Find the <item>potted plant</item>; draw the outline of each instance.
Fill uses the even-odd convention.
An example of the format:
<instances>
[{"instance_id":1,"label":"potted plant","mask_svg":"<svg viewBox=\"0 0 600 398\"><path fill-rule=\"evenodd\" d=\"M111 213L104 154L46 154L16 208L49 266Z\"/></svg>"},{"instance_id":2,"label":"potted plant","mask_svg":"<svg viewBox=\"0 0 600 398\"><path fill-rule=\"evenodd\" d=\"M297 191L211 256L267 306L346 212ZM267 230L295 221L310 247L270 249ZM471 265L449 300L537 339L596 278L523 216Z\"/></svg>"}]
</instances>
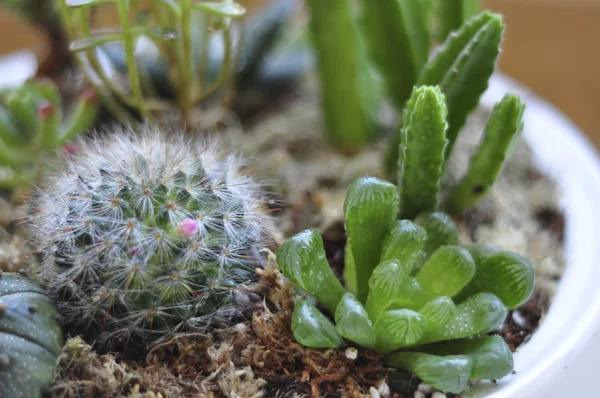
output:
<instances>
[{"instance_id":1,"label":"potted plant","mask_svg":"<svg viewBox=\"0 0 600 398\"><path fill-rule=\"evenodd\" d=\"M289 82L302 68L290 69L306 51L286 51L288 68L266 68L265 56L293 8L291 1L274 2L248 17L235 2L65 0L58 3L75 58L111 116L95 123L105 132L55 156L31 198L28 227L34 260L29 272L56 302L69 338L58 358L54 381L44 394L89 396L100 390L110 395L187 396L262 396L335 393L344 396L407 394L441 396L441 391L473 397L530 395L551 386L550 379L565 367L591 333L599 298L589 281L594 274L594 246L574 233L593 237L597 223L587 210L600 176L597 159L556 111L494 70L504 26L499 15L478 12L474 1L404 1L360 2L358 23L349 0L308 1L317 69L296 90L285 84L274 101L258 107L263 115L231 125L232 117L215 126L202 110L208 104L222 109L228 95L251 93L268 81ZM7 122L36 124L30 141L53 143L42 148L50 155L71 136L71 122L46 124L45 103L57 105L55 90L31 81L4 103ZM73 120L85 130L96 117L95 108L85 101ZM94 30L97 15L118 15L117 29ZM243 21L268 16L270 36ZM0 342L0 365L20 363ZM562 209L565 213L566 271L562 276ZM232 74L239 43L245 68ZM247 91L221 89L243 79ZM566 203L558 209L554 178ZM26 90L33 96L34 108L23 105ZM11 144L11 129L4 128L1 142ZM255 157L248 162L235 153L235 147ZM443 43L429 56L431 37ZM195 135L197 125L207 128L209 137ZM557 165L563 149L573 156ZM573 175L582 176L588 184L574 184ZM40 119L20 117L33 109ZM295 38L293 48L302 47L306 40ZM584 311L571 311L575 299ZM168 129L175 122L183 132ZM28 160L28 170L40 167Z\"/></svg>"}]
</instances>

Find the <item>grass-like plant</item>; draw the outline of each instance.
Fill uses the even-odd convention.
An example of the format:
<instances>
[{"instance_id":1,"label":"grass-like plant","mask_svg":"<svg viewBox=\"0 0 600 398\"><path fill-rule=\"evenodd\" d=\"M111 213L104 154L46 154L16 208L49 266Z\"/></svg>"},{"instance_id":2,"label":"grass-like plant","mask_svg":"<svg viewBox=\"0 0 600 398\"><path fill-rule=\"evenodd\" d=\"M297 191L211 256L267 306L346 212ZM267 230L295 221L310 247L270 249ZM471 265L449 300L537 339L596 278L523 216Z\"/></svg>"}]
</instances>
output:
<instances>
[{"instance_id":1,"label":"grass-like plant","mask_svg":"<svg viewBox=\"0 0 600 398\"><path fill-rule=\"evenodd\" d=\"M183 0L179 1L163 0L147 2L124 0L64 0L61 6L68 34L72 38L71 49L75 53L88 79L102 95L107 108L121 120L132 119L127 107L143 118L150 118L170 112L178 112L183 125L195 126L194 111L201 102L213 95L229 81L230 74L235 63L234 34L230 27L231 21L244 15L246 9L231 0L213 1L203 1ZM119 66L105 52L108 43L119 43L125 73L123 81L117 80ZM93 25L93 21L113 20L116 15L118 21L117 26L99 29ZM141 62L139 52L149 53L153 55L151 62ZM174 100L165 95L164 90L174 90ZM156 82L156 75L164 77L162 81ZM214 55L215 51L223 56L217 59Z\"/></svg>"},{"instance_id":2,"label":"grass-like plant","mask_svg":"<svg viewBox=\"0 0 600 398\"><path fill-rule=\"evenodd\" d=\"M327 261L321 236L316 231L304 231L287 240L277 252L277 259L283 274L323 305L328 312L324 313L308 298L302 298L296 304L292 318L292 330L297 341L306 346L317 348L340 348L346 339L362 347L386 354L385 361L389 366L410 371L426 382L443 391L458 393L466 389L469 380L496 379L507 375L513 368L512 355L506 343L498 336L486 336L502 324L509 309L515 308L528 299L534 288L535 267L519 255L483 245L458 246L458 230L446 213L430 212L421 214L412 221L395 219L400 201L396 185L375 178L363 177L353 182L349 188L344 206L346 229L348 236L345 260L345 288L332 272Z\"/></svg>"},{"instance_id":3,"label":"grass-like plant","mask_svg":"<svg viewBox=\"0 0 600 398\"><path fill-rule=\"evenodd\" d=\"M94 92L90 90L84 92L80 98L73 104L68 115L63 118L63 106L60 94L57 87L50 80L33 80L16 89L8 89L0 93L0 187L15 187L29 184L37 179L41 164L52 154L90 128L96 119L98 108L98 101Z\"/></svg>"}]
</instances>

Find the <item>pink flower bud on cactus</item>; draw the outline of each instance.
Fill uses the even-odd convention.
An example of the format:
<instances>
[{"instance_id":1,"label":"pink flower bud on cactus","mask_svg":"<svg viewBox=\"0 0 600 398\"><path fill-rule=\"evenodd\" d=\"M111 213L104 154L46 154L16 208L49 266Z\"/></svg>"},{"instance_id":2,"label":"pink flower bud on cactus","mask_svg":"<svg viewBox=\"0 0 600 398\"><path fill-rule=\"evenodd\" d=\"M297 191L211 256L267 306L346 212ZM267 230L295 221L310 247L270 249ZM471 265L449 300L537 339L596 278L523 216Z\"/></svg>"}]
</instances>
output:
<instances>
[{"instance_id":1,"label":"pink flower bud on cactus","mask_svg":"<svg viewBox=\"0 0 600 398\"><path fill-rule=\"evenodd\" d=\"M183 236L188 238L193 236L197 233L198 229L198 223L196 220L187 218L181 222L178 226L179 233Z\"/></svg>"}]
</instances>

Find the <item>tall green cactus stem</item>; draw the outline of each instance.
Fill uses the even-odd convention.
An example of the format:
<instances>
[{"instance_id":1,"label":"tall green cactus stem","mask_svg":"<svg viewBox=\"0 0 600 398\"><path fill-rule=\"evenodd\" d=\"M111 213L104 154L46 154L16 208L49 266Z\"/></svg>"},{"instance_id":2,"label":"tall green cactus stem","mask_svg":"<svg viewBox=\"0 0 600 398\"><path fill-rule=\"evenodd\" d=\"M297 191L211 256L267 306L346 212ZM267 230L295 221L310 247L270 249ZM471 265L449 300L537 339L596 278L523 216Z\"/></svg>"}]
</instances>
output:
<instances>
[{"instance_id":1,"label":"tall green cactus stem","mask_svg":"<svg viewBox=\"0 0 600 398\"><path fill-rule=\"evenodd\" d=\"M434 36L437 41L444 41L452 31L459 29L464 23L476 15L480 12L480 4L481 0L433 0L433 12L434 26L433 30Z\"/></svg>"},{"instance_id":2,"label":"tall green cactus stem","mask_svg":"<svg viewBox=\"0 0 600 398\"><path fill-rule=\"evenodd\" d=\"M314 44L317 50L318 66L326 131L329 141L343 152L355 152L366 146L373 136L374 122L370 116L372 95L368 92L374 89L369 78L368 67L361 52L361 42L353 20L351 0L309 0L311 15L311 27Z\"/></svg>"},{"instance_id":3,"label":"tall green cactus stem","mask_svg":"<svg viewBox=\"0 0 600 398\"><path fill-rule=\"evenodd\" d=\"M444 98L438 87L417 87L414 91L404 111L404 119L401 137L398 178L399 176L400 218L412 219L422 212L436 210L439 204L439 197L440 181L442 176L445 150L447 144L446 131L448 127L446 120L447 113Z\"/></svg>"},{"instance_id":4,"label":"tall green cactus stem","mask_svg":"<svg viewBox=\"0 0 600 398\"><path fill-rule=\"evenodd\" d=\"M51 81L40 80L38 81L29 81L19 88L5 91L0 93L1 102L0 107L0 186L5 187L25 186L36 181L42 164L51 155L66 144L91 127L96 119L98 108L98 102L95 93L90 90L85 91L72 107L68 115L63 117L62 101L58 89Z\"/></svg>"},{"instance_id":5,"label":"tall green cactus stem","mask_svg":"<svg viewBox=\"0 0 600 398\"><path fill-rule=\"evenodd\" d=\"M464 125L468 116L479 103L479 99L488 87L488 81L494 71L497 59L500 51L499 46L502 40L502 35L504 27L500 16L484 12L463 25L455 34L450 35L435 58L426 65L417 81L417 85L438 85L445 96L448 110L448 126L447 136L449 143L446 149L446 155L450 154L459 132Z\"/></svg>"},{"instance_id":6,"label":"tall green cactus stem","mask_svg":"<svg viewBox=\"0 0 600 398\"><path fill-rule=\"evenodd\" d=\"M58 314L53 300L39 287L23 276L16 274L0 273L0 396L15 398L37 398L41 396L41 392L52 380L57 358L61 350L63 339L61 327L58 321Z\"/></svg>"},{"instance_id":7,"label":"tall green cactus stem","mask_svg":"<svg viewBox=\"0 0 600 398\"><path fill-rule=\"evenodd\" d=\"M367 297L347 292L327 265L323 243L316 231L304 231L285 242L277 252L277 260L284 275L326 306L330 315L334 315L335 324L309 298L298 301L292 317L292 332L299 343L312 348L341 348L345 338L365 348L388 354L386 361L392 366L409 370L437 388L457 393L465 389L470 379L501 378L512 370L512 355L506 343L499 337L478 337L498 328L507 316L507 308L515 308L528 299L534 287L535 267L518 255L482 245L472 245L466 249L457 245L457 228L448 216L440 212L420 215L414 220L422 226L407 220L389 222L394 214L389 208L395 202L392 185L373 178L360 178L351 184L344 207L347 232L352 246L347 248L346 266L354 264L355 271L350 290L364 291L360 284L364 278L368 284ZM381 245L380 230L387 231ZM375 258L375 268L369 265Z\"/></svg>"},{"instance_id":8,"label":"tall green cactus stem","mask_svg":"<svg viewBox=\"0 0 600 398\"><path fill-rule=\"evenodd\" d=\"M427 61L430 47L429 22L431 0L380 0L375 4L368 0L361 0L361 32L366 42L369 55L385 80L387 90L397 108L402 109L410 95L421 69Z\"/></svg>"},{"instance_id":9,"label":"tall green cactus stem","mask_svg":"<svg viewBox=\"0 0 600 398\"><path fill-rule=\"evenodd\" d=\"M511 145L522 130L525 105L518 96L507 94L500 102L496 104L488 121L482 138L474 154L472 155L467 173L452 189L447 205L448 210L453 213L459 213L468 207L476 205L487 193L495 181L501 170Z\"/></svg>"},{"instance_id":10,"label":"tall green cactus stem","mask_svg":"<svg viewBox=\"0 0 600 398\"><path fill-rule=\"evenodd\" d=\"M468 116L478 104L480 97L488 87L488 81L494 70L499 51L499 45L502 39L503 24L499 15L484 12L473 18L461 26L459 30L449 35L437 54L422 69L416 83L417 86L438 86L445 97L448 114L447 120L449 125L446 134L449 142L446 148L445 160L447 160L460 130L464 125ZM397 169L399 153L400 134L396 134L384 160L384 166L390 176L394 175Z\"/></svg>"},{"instance_id":11,"label":"tall green cactus stem","mask_svg":"<svg viewBox=\"0 0 600 398\"><path fill-rule=\"evenodd\" d=\"M344 205L345 220L348 237L348 242L351 246L356 285L356 295L359 300L365 300L369 290L368 281L369 277L379 262L383 241L396 217L398 205L398 198L397 191L394 185L375 178L363 177L356 180L349 186Z\"/></svg>"},{"instance_id":12,"label":"tall green cactus stem","mask_svg":"<svg viewBox=\"0 0 600 398\"><path fill-rule=\"evenodd\" d=\"M153 127L147 127L138 135L125 131L117 131L114 137L100 141L83 143L77 156L68 158L45 176L48 185L33 202L31 207L38 210L31 216L30 229L42 256L39 276L56 299L69 327L83 334L88 340L95 339L103 349L143 350L157 340L181 331L202 331L228 320L243 308L245 287L252 281L256 267L262 266L259 251L267 245L271 223L259 184L253 181L242 158L221 149L217 143L202 143L183 138L181 134L167 138Z\"/></svg>"}]
</instances>

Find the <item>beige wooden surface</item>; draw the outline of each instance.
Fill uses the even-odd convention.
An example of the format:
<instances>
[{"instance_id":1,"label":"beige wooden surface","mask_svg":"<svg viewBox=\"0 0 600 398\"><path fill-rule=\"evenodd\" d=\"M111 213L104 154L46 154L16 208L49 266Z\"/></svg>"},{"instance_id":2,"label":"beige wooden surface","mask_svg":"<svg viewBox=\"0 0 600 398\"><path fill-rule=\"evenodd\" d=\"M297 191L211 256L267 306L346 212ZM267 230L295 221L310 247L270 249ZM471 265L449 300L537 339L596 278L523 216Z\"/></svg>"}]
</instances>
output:
<instances>
[{"instance_id":1,"label":"beige wooden surface","mask_svg":"<svg viewBox=\"0 0 600 398\"><path fill-rule=\"evenodd\" d=\"M494 11L504 14L507 26L504 49L500 64L501 70L526 84L560 108L588 134L600 148L600 51L600 0L484 0L485 4ZM13 20L0 12L0 53L11 51L23 46L35 47L43 54L44 44L43 39L33 30L19 29ZM249 0L249 3L259 3L263 0Z\"/></svg>"}]
</instances>

